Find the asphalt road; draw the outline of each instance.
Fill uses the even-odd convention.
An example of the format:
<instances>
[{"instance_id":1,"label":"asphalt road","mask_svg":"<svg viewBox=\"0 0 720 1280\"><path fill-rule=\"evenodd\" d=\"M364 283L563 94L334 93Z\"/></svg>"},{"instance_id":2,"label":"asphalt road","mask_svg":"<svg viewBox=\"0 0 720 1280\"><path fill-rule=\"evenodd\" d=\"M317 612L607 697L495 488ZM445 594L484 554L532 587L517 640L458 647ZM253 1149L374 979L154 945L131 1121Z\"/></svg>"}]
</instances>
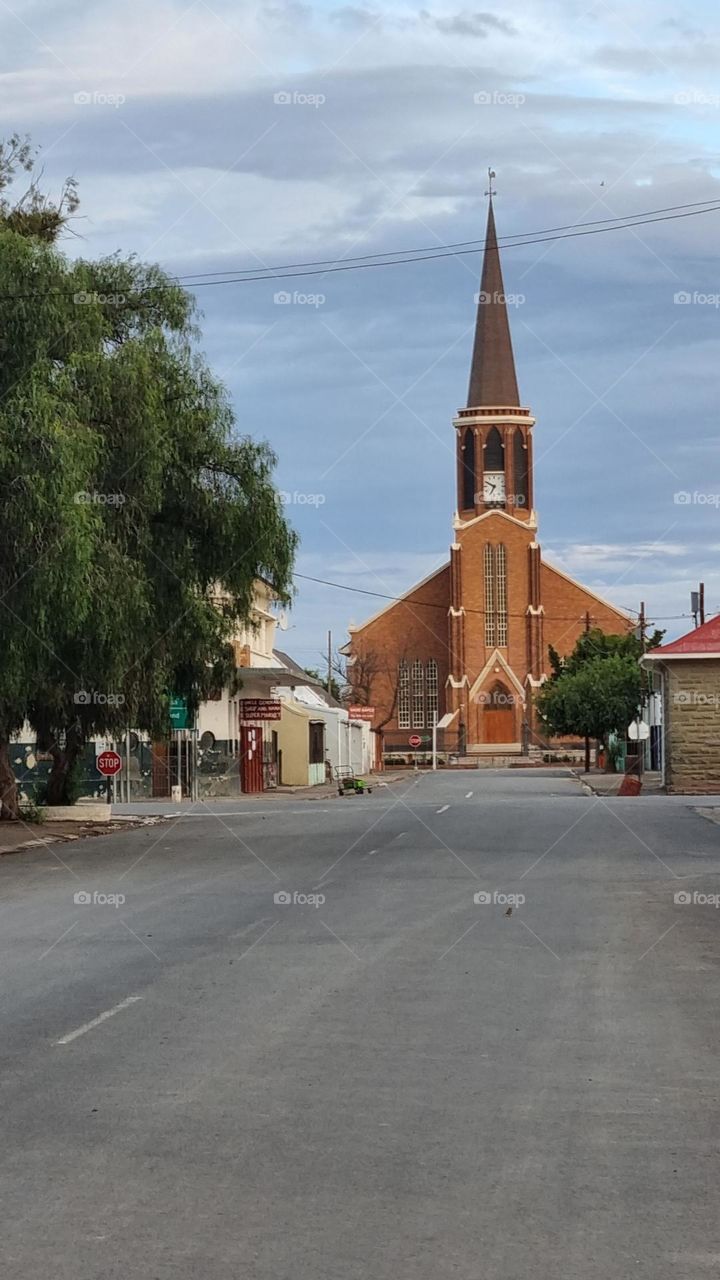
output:
<instances>
[{"instance_id":1,"label":"asphalt road","mask_svg":"<svg viewBox=\"0 0 720 1280\"><path fill-rule=\"evenodd\" d=\"M690 1280L715 1274L720 1260L718 1117L720 910L702 897L720 893L720 829L687 803L592 798L567 774L474 772L422 777L363 797L184 813L175 823L24 853L0 860L0 1185L2 1280L488 1280Z\"/></svg>"}]
</instances>

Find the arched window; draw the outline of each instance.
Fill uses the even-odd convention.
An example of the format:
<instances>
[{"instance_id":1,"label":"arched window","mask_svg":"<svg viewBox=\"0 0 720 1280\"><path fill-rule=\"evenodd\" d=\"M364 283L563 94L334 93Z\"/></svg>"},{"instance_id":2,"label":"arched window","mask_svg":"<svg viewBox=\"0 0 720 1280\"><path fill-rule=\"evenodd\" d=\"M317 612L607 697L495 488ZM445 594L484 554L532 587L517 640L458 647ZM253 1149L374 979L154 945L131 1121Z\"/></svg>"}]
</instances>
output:
<instances>
[{"instance_id":1,"label":"arched window","mask_svg":"<svg viewBox=\"0 0 720 1280\"><path fill-rule=\"evenodd\" d=\"M462 478L462 509L466 510L474 508L475 504L476 481L475 476L475 435L473 429L467 429L464 435L461 456Z\"/></svg>"},{"instance_id":2,"label":"arched window","mask_svg":"<svg viewBox=\"0 0 720 1280\"><path fill-rule=\"evenodd\" d=\"M501 647L507 646L507 585L506 562L506 551L504 545L500 544L496 549L495 555L496 565L496 588L495 593L497 616L497 645Z\"/></svg>"},{"instance_id":3,"label":"arched window","mask_svg":"<svg viewBox=\"0 0 720 1280\"><path fill-rule=\"evenodd\" d=\"M412 728L425 728L424 673L422 661L416 659L412 665Z\"/></svg>"},{"instance_id":4,"label":"arched window","mask_svg":"<svg viewBox=\"0 0 720 1280\"><path fill-rule=\"evenodd\" d=\"M485 619L485 644L489 647L495 647L495 563L494 550L491 544L487 543L484 550L484 577Z\"/></svg>"},{"instance_id":5,"label":"arched window","mask_svg":"<svg viewBox=\"0 0 720 1280\"><path fill-rule=\"evenodd\" d=\"M401 730L410 728L410 674L407 661L403 660L399 663L398 674L398 726Z\"/></svg>"},{"instance_id":6,"label":"arched window","mask_svg":"<svg viewBox=\"0 0 720 1280\"><path fill-rule=\"evenodd\" d=\"M487 543L484 552L485 643L487 647L506 647L508 639L507 588L507 567L506 548L501 544L495 547Z\"/></svg>"},{"instance_id":7,"label":"arched window","mask_svg":"<svg viewBox=\"0 0 720 1280\"><path fill-rule=\"evenodd\" d=\"M528 508L529 502L528 461L528 452L522 430L518 427L514 434L513 445L514 467L514 505L522 510Z\"/></svg>"},{"instance_id":8,"label":"arched window","mask_svg":"<svg viewBox=\"0 0 720 1280\"><path fill-rule=\"evenodd\" d=\"M435 659L430 659L426 665L426 689L427 721L429 728L436 722L438 710L438 667Z\"/></svg>"},{"instance_id":9,"label":"arched window","mask_svg":"<svg viewBox=\"0 0 720 1280\"><path fill-rule=\"evenodd\" d=\"M501 681L496 681L491 688L486 698L486 707L495 710L502 710L514 706L514 697Z\"/></svg>"},{"instance_id":10,"label":"arched window","mask_svg":"<svg viewBox=\"0 0 720 1280\"><path fill-rule=\"evenodd\" d=\"M504 471L505 467L504 454L504 447L502 437L497 428L493 427L487 435L484 452L484 471L495 473Z\"/></svg>"}]
</instances>

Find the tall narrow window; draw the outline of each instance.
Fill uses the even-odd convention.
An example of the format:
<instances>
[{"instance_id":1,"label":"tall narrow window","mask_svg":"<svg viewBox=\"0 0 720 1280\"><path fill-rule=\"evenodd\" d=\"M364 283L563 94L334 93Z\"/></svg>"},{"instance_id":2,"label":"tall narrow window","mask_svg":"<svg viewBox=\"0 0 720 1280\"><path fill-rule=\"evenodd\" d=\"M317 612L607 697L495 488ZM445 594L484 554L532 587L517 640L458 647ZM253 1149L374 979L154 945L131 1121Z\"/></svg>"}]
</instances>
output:
<instances>
[{"instance_id":1,"label":"tall narrow window","mask_svg":"<svg viewBox=\"0 0 720 1280\"><path fill-rule=\"evenodd\" d=\"M493 547L487 542L484 552L485 619L485 645L492 648L496 643L495 614L495 559Z\"/></svg>"},{"instance_id":2,"label":"tall narrow window","mask_svg":"<svg viewBox=\"0 0 720 1280\"><path fill-rule=\"evenodd\" d=\"M425 728L424 671L421 660L415 660L412 665L412 728Z\"/></svg>"},{"instance_id":3,"label":"tall narrow window","mask_svg":"<svg viewBox=\"0 0 720 1280\"><path fill-rule=\"evenodd\" d=\"M426 666L427 723L430 728L437 721L438 705L438 669L436 659L430 659Z\"/></svg>"},{"instance_id":4,"label":"tall narrow window","mask_svg":"<svg viewBox=\"0 0 720 1280\"><path fill-rule=\"evenodd\" d=\"M514 485L515 491L513 499L514 505L522 510L529 509L528 451L522 430L518 427L515 432L513 443L514 465Z\"/></svg>"},{"instance_id":5,"label":"tall narrow window","mask_svg":"<svg viewBox=\"0 0 720 1280\"><path fill-rule=\"evenodd\" d=\"M399 663L398 676L398 726L401 730L410 728L410 674L407 661L403 660Z\"/></svg>"},{"instance_id":6,"label":"tall narrow window","mask_svg":"<svg viewBox=\"0 0 720 1280\"><path fill-rule=\"evenodd\" d=\"M472 509L475 505L475 493L476 489L475 472L475 437L473 429L467 429L464 435L461 454L462 480L462 506L464 510Z\"/></svg>"},{"instance_id":7,"label":"tall narrow window","mask_svg":"<svg viewBox=\"0 0 720 1280\"><path fill-rule=\"evenodd\" d=\"M496 570L496 590L497 628L497 645L503 647L507 645L507 633L508 629L507 606L506 549L501 543L495 550Z\"/></svg>"},{"instance_id":8,"label":"tall narrow window","mask_svg":"<svg viewBox=\"0 0 720 1280\"><path fill-rule=\"evenodd\" d=\"M497 428L493 427L487 436L485 445L484 456L484 471L494 473L504 471L504 448L502 438Z\"/></svg>"}]
</instances>

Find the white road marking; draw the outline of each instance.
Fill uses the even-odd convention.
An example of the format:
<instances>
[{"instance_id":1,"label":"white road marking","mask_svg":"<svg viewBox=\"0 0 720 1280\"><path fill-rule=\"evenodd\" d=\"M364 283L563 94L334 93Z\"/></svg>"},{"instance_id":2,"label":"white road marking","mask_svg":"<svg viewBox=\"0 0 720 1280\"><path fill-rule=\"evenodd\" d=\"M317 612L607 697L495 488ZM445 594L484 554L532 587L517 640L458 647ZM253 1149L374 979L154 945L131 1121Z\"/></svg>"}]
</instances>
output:
<instances>
[{"instance_id":1,"label":"white road marking","mask_svg":"<svg viewBox=\"0 0 720 1280\"><path fill-rule=\"evenodd\" d=\"M436 813L440 814L446 811L450 806L446 804L436 811Z\"/></svg>"},{"instance_id":2,"label":"white road marking","mask_svg":"<svg viewBox=\"0 0 720 1280\"><path fill-rule=\"evenodd\" d=\"M56 1045L66 1045L93 1029L105 1021L131 1005L143 999L143 996L130 996L112 1008L103 1012L94 1019L90 1021L56 1041Z\"/></svg>"},{"instance_id":3,"label":"white road marking","mask_svg":"<svg viewBox=\"0 0 720 1280\"><path fill-rule=\"evenodd\" d=\"M260 925L268 923L271 918L269 916L258 921L254 921L240 930L230 935L230 938L239 938L244 936Z\"/></svg>"},{"instance_id":4,"label":"white road marking","mask_svg":"<svg viewBox=\"0 0 720 1280\"><path fill-rule=\"evenodd\" d=\"M470 798L474 795L473 791L469 791L466 795L465 798Z\"/></svg>"}]
</instances>

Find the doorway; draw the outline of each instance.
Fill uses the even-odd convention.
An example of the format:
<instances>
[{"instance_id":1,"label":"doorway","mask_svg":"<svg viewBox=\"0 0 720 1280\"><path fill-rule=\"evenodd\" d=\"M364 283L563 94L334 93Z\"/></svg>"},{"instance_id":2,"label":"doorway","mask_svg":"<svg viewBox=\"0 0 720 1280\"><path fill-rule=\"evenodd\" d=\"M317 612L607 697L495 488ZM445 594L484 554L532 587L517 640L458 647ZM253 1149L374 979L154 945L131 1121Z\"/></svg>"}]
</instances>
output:
<instances>
[{"instance_id":1,"label":"doorway","mask_svg":"<svg viewBox=\"0 0 720 1280\"><path fill-rule=\"evenodd\" d=\"M515 742L515 698L502 683L498 680L484 697L483 703L484 741L491 744L507 744Z\"/></svg>"}]
</instances>

